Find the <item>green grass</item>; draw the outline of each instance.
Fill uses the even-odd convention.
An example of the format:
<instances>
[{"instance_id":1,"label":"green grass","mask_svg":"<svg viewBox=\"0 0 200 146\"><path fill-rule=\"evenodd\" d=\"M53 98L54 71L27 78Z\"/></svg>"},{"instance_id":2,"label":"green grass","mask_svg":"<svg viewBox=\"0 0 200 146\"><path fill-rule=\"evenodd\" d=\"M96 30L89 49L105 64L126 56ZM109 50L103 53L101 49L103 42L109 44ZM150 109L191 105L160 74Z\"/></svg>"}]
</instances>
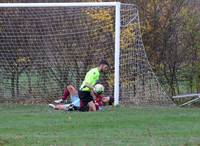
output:
<instances>
[{"instance_id":1,"label":"green grass","mask_svg":"<svg viewBox=\"0 0 200 146\"><path fill-rule=\"evenodd\" d=\"M150 107L125 107L109 108L103 112L83 113L74 112L68 113L61 111L55 111L48 108L47 105L12 105L0 104L0 146L51 146L109 146L113 145L118 146L200 146L200 109L196 108L192 109L188 108L172 108Z\"/></svg>"}]
</instances>

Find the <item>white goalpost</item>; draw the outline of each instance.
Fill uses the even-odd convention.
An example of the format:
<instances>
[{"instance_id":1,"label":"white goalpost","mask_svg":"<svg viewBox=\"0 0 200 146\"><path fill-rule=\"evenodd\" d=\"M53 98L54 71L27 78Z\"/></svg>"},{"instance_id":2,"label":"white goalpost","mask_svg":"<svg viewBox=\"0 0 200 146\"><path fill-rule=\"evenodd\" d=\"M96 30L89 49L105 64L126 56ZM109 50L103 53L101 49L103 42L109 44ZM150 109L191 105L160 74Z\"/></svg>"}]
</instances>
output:
<instances>
[{"instance_id":1,"label":"white goalpost","mask_svg":"<svg viewBox=\"0 0 200 146\"><path fill-rule=\"evenodd\" d=\"M106 59L110 62L112 69L108 76L104 76L102 81L108 90L105 94L113 95L115 99L114 105L118 105L120 100L122 103L145 104L173 104L162 89L150 67L146 56L141 37L139 17L137 7L130 4L123 4L119 2L87 2L85 3L0 3L0 41L2 42L0 46L0 72L1 78L0 85L0 97L27 97L31 96L36 97L54 97L60 94L67 83L71 83L78 88L87 70L97 64L100 59Z\"/></svg>"}]
</instances>

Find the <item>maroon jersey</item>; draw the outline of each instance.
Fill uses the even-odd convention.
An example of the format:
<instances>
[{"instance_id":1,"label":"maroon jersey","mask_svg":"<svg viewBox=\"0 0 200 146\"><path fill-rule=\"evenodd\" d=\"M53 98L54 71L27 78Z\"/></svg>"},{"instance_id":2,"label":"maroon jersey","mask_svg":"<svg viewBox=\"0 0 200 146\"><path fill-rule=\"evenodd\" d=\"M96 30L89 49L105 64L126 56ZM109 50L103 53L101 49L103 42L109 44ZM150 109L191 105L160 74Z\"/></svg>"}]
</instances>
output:
<instances>
[{"instance_id":1,"label":"maroon jersey","mask_svg":"<svg viewBox=\"0 0 200 146\"><path fill-rule=\"evenodd\" d=\"M103 106L103 104L102 100L103 96L99 95L96 95L96 98L94 102L96 107L96 110L101 110Z\"/></svg>"}]
</instances>

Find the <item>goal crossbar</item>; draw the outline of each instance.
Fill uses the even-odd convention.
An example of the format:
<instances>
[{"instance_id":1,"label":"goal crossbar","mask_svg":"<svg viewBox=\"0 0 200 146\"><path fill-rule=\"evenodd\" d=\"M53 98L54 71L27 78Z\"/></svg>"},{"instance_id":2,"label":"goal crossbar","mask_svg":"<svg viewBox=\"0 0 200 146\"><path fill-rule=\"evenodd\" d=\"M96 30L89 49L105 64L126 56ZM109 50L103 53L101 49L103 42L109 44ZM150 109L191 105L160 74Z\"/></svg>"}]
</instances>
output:
<instances>
[{"instance_id":1,"label":"goal crossbar","mask_svg":"<svg viewBox=\"0 0 200 146\"><path fill-rule=\"evenodd\" d=\"M116 6L120 4L120 2L82 2L78 3L2 3L1 2L0 7L83 7L88 6L92 7L99 6L103 6L107 7L112 6Z\"/></svg>"}]
</instances>

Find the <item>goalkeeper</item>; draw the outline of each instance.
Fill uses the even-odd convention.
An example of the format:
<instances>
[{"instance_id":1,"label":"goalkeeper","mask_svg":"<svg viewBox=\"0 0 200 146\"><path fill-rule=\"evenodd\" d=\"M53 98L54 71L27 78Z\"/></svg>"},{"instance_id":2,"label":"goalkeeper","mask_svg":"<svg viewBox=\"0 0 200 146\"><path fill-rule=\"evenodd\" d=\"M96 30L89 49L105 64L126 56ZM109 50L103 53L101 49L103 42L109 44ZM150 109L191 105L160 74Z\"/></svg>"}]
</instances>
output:
<instances>
[{"instance_id":1,"label":"goalkeeper","mask_svg":"<svg viewBox=\"0 0 200 146\"><path fill-rule=\"evenodd\" d=\"M86 110L88 106L89 107L89 111L96 111L96 107L94 101L93 103L93 98L91 94L94 89L94 85L96 84L100 77L101 73L106 73L109 69L109 65L107 61L105 60L101 60L98 67L90 69L86 74L86 75L82 84L80 87L78 93L79 91L79 97L82 102L82 107L83 111L85 107Z\"/></svg>"}]
</instances>

